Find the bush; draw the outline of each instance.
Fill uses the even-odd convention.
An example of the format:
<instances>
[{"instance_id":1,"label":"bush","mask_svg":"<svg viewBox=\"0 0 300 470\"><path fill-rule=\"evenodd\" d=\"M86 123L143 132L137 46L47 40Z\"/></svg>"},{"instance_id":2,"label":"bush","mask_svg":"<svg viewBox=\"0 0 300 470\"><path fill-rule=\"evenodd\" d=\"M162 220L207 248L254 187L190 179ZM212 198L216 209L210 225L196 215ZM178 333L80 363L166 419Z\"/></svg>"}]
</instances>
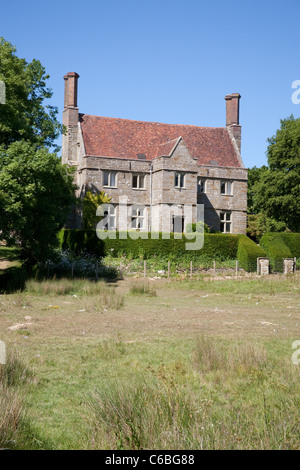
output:
<instances>
[{"instance_id":1,"label":"bush","mask_svg":"<svg viewBox=\"0 0 300 470\"><path fill-rule=\"evenodd\" d=\"M209 226L203 222L201 221L196 222L198 223L193 223L187 224L186 228L186 232L189 233L196 232L200 232L209 233L210 231Z\"/></svg>"},{"instance_id":2,"label":"bush","mask_svg":"<svg viewBox=\"0 0 300 470\"><path fill-rule=\"evenodd\" d=\"M259 246L245 235L239 235L239 245L237 255L238 260L241 268L248 272L255 272L257 268L257 257L267 257L266 252Z\"/></svg>"},{"instance_id":3,"label":"bush","mask_svg":"<svg viewBox=\"0 0 300 470\"><path fill-rule=\"evenodd\" d=\"M102 241L97 237L96 230L88 229L69 229L67 230L62 230L58 236L59 241L62 249L71 251L75 255L81 254L82 252L86 252L99 258L104 257L104 245Z\"/></svg>"},{"instance_id":4,"label":"bush","mask_svg":"<svg viewBox=\"0 0 300 470\"><path fill-rule=\"evenodd\" d=\"M267 233L262 236L260 244L265 251L266 251L267 255L270 259L270 265L272 270L280 272L283 271L283 258L292 258L292 254L288 246L284 242L282 234L278 233Z\"/></svg>"},{"instance_id":5,"label":"bush","mask_svg":"<svg viewBox=\"0 0 300 470\"><path fill-rule=\"evenodd\" d=\"M85 251L99 257L110 255L114 257L123 256L130 256L134 259L139 258L147 259L156 256L163 258L167 258L174 255L178 258L183 258L191 260L197 260L202 257L221 260L236 259L239 240L239 236L230 234L204 234L204 247L200 250L187 250L185 245L194 241L183 234L181 239L176 239L173 234L167 234L157 233L155 238L151 238L153 234L146 232L114 232L115 238L108 238L101 240L98 238L95 230L81 230L63 230L59 237L62 249L68 250L77 255ZM105 236L109 236L109 232L104 232ZM164 236L169 237L164 239Z\"/></svg>"},{"instance_id":6,"label":"bush","mask_svg":"<svg viewBox=\"0 0 300 470\"><path fill-rule=\"evenodd\" d=\"M279 234L281 238L285 244L290 250L292 257L295 257L300 258L300 233L290 233L284 232L286 233L281 233Z\"/></svg>"},{"instance_id":7,"label":"bush","mask_svg":"<svg viewBox=\"0 0 300 470\"><path fill-rule=\"evenodd\" d=\"M98 277L103 278L116 279L119 275L116 269L102 265L93 254L89 254L84 250L75 256L68 251L62 251L55 261L49 261L47 264L41 263L36 266L34 270L34 275L36 279L42 279L52 277L67 278L72 276L78 278L95 278L96 274L96 262L98 261Z\"/></svg>"}]
</instances>

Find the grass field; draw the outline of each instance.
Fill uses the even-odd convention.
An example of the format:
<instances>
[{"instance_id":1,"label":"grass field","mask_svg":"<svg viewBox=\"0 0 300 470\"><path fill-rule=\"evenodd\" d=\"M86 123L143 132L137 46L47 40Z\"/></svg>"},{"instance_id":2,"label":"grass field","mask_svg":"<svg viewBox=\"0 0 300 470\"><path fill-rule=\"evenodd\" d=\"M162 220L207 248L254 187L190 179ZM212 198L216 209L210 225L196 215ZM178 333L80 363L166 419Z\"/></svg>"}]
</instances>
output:
<instances>
[{"instance_id":1,"label":"grass field","mask_svg":"<svg viewBox=\"0 0 300 470\"><path fill-rule=\"evenodd\" d=\"M25 291L0 296L0 339L5 342L12 358L9 366L2 366L2 375L15 378L3 382L0 434L0 445L13 448L92 449L300 449L300 366L292 363L292 343L300 338L300 275L289 276L272 276L231 279L207 277L193 280L143 279L125 279L112 283L64 280L28 281ZM7 439L3 439L7 406L15 409L13 430Z\"/></svg>"}]
</instances>

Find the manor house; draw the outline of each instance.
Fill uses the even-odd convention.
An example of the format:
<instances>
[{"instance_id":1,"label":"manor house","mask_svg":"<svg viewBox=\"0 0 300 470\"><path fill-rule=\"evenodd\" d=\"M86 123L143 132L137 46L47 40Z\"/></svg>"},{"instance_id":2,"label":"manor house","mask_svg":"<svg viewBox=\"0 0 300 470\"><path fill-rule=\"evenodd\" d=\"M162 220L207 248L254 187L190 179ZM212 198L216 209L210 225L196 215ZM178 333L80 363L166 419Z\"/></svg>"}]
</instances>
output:
<instances>
[{"instance_id":1,"label":"manor house","mask_svg":"<svg viewBox=\"0 0 300 470\"><path fill-rule=\"evenodd\" d=\"M129 229L184 232L189 219L183 209L189 208L194 223L200 215L196 205L204 205L204 222L212 229L226 233L245 233L247 205L247 170L243 164L241 156L241 127L239 121L239 107L240 95L236 93L225 96L226 106L226 126L213 128L190 125L169 124L96 116L80 113L77 105L78 73L71 72L64 77L65 87L63 122L67 132L63 137L62 162L76 167L75 181L78 186L78 196L83 197L86 191L98 192L103 191L110 197L112 206L109 214L110 228L122 229L121 204L128 206L125 215ZM70 227L81 227L81 215L77 214L70 223Z\"/></svg>"}]
</instances>

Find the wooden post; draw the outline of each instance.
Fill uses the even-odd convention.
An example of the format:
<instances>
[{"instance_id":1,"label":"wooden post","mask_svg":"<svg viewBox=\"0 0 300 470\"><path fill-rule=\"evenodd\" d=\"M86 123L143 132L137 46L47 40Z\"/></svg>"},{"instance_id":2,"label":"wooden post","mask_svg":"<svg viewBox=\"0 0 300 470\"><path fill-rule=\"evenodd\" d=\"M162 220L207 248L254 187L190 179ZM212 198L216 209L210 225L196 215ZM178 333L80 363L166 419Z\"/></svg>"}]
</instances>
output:
<instances>
[{"instance_id":1,"label":"wooden post","mask_svg":"<svg viewBox=\"0 0 300 470\"><path fill-rule=\"evenodd\" d=\"M98 281L98 275L99 271L98 260L96 260L96 281Z\"/></svg>"},{"instance_id":2,"label":"wooden post","mask_svg":"<svg viewBox=\"0 0 300 470\"><path fill-rule=\"evenodd\" d=\"M239 268L238 265L239 267L238 260L236 260L236 276L238 276L238 272Z\"/></svg>"},{"instance_id":3,"label":"wooden post","mask_svg":"<svg viewBox=\"0 0 300 470\"><path fill-rule=\"evenodd\" d=\"M147 270L146 265L146 260L144 260L144 277L146 277L146 268Z\"/></svg>"},{"instance_id":4,"label":"wooden post","mask_svg":"<svg viewBox=\"0 0 300 470\"><path fill-rule=\"evenodd\" d=\"M261 274L260 273L259 270L260 272L259 267L259 258L257 258L257 275Z\"/></svg>"},{"instance_id":5,"label":"wooden post","mask_svg":"<svg viewBox=\"0 0 300 470\"><path fill-rule=\"evenodd\" d=\"M193 263L191 260L190 267L190 275L192 278L193 274Z\"/></svg>"},{"instance_id":6,"label":"wooden post","mask_svg":"<svg viewBox=\"0 0 300 470\"><path fill-rule=\"evenodd\" d=\"M294 257L294 273L296 273L296 257Z\"/></svg>"},{"instance_id":7,"label":"wooden post","mask_svg":"<svg viewBox=\"0 0 300 470\"><path fill-rule=\"evenodd\" d=\"M170 278L170 261L168 261L168 278Z\"/></svg>"}]
</instances>

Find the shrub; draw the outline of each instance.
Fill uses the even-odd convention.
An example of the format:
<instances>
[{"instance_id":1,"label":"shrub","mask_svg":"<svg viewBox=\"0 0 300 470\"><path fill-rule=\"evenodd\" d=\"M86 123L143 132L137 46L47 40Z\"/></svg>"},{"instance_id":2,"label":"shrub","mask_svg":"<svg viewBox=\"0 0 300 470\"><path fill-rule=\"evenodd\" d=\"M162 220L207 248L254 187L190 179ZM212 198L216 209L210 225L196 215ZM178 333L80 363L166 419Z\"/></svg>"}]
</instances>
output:
<instances>
[{"instance_id":1,"label":"shrub","mask_svg":"<svg viewBox=\"0 0 300 470\"><path fill-rule=\"evenodd\" d=\"M285 244L290 250L292 257L295 257L300 258L300 233L290 233L284 232L286 233L281 233L279 234L281 238Z\"/></svg>"},{"instance_id":2,"label":"shrub","mask_svg":"<svg viewBox=\"0 0 300 470\"><path fill-rule=\"evenodd\" d=\"M61 248L64 250L69 250L75 254L80 254L85 251L95 256L100 257L104 257L104 245L102 241L97 237L96 230L88 229L71 229L67 230L61 230L62 234L59 235L59 240L61 244Z\"/></svg>"},{"instance_id":3,"label":"shrub","mask_svg":"<svg viewBox=\"0 0 300 470\"><path fill-rule=\"evenodd\" d=\"M187 224L186 228L186 232L189 233L196 232L200 232L209 233L210 231L209 226L203 222L201 221L196 222L198 223L193 223Z\"/></svg>"},{"instance_id":4,"label":"shrub","mask_svg":"<svg viewBox=\"0 0 300 470\"><path fill-rule=\"evenodd\" d=\"M240 267L249 272L255 272L257 268L257 257L266 257L266 252L259 246L245 235L239 235L239 245L237 255Z\"/></svg>"},{"instance_id":5,"label":"shrub","mask_svg":"<svg viewBox=\"0 0 300 470\"><path fill-rule=\"evenodd\" d=\"M56 261L50 261L46 264L42 263L36 266L34 272L36 279L43 279L55 276L59 278L66 277L71 277L71 276L79 278L87 278L85 277L95 278L96 274L96 265L97 259L92 255L84 251L77 253L77 256L67 251L62 251ZM98 261L98 277L108 279L116 279L119 275L118 271L114 268L109 267L104 265Z\"/></svg>"},{"instance_id":6,"label":"shrub","mask_svg":"<svg viewBox=\"0 0 300 470\"><path fill-rule=\"evenodd\" d=\"M283 242L282 234L276 233L267 233L263 235L260 243L264 250L266 251L267 255L270 259L270 265L272 270L274 271L283 272L283 261L282 263L283 258L291 258L292 256L291 252L287 245Z\"/></svg>"}]
</instances>

